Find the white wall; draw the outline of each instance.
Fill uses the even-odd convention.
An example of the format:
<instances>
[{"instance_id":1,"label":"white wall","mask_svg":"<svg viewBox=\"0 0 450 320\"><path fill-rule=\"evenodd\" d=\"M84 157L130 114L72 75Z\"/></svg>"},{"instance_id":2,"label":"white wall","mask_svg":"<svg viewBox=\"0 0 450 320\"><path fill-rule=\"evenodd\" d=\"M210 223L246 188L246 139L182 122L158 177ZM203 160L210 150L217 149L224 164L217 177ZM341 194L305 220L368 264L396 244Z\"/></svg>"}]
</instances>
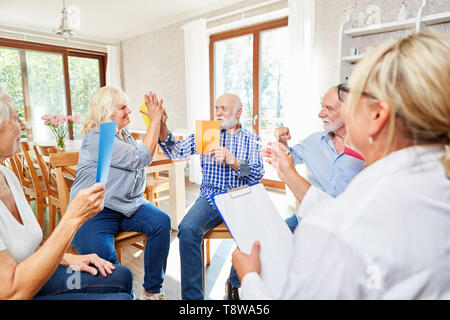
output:
<instances>
[{"instance_id":1,"label":"white wall","mask_svg":"<svg viewBox=\"0 0 450 320\"><path fill-rule=\"evenodd\" d=\"M163 98L166 109L169 117L168 122L169 128L186 128L185 77L184 50L184 41L180 23L133 38L122 42L123 83L124 89L130 98L129 107L133 112L131 115L131 128L138 129L145 129L144 121L138 111L139 107L144 100L144 94L149 91L156 92L159 98Z\"/></svg>"},{"instance_id":2,"label":"white wall","mask_svg":"<svg viewBox=\"0 0 450 320\"><path fill-rule=\"evenodd\" d=\"M186 121L184 47L183 31L180 26L189 21L184 21L122 42L123 70L123 78L124 88L130 97L130 106L134 112L132 116L132 128L144 129L145 125L137 110L143 99L143 93L152 90L164 99L169 116L168 124L170 129L187 128ZM363 10L370 4L380 5L381 11L381 22L396 21L402 0L316 0L316 14L315 55L317 63L319 76L319 92L324 92L329 88L339 82L339 37L340 27L350 13ZM202 15L193 19L214 17L244 7L263 2L259 0L247 0L236 5ZM428 0L428 14L450 10L449 0ZM381 41L387 37L395 36L396 34L389 34L367 36L357 40L357 47L363 48ZM287 0L284 0L267 8L255 10L258 14L287 7ZM417 0L406 0L408 17L414 17L417 11ZM220 21L216 21L208 24L208 28L229 22L240 18L238 15ZM437 28L449 32L450 24L445 24ZM311 106L319 108L319 97L317 97L317 106Z\"/></svg>"}]
</instances>

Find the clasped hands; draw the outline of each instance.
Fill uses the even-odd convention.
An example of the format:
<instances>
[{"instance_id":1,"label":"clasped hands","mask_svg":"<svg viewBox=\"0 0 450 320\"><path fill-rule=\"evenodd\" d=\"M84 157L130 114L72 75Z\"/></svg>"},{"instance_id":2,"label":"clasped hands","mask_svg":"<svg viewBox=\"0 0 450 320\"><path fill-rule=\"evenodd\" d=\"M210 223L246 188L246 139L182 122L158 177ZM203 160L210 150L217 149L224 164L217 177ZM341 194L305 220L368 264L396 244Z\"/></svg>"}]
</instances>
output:
<instances>
[{"instance_id":1,"label":"clasped hands","mask_svg":"<svg viewBox=\"0 0 450 320\"><path fill-rule=\"evenodd\" d=\"M235 164L237 161L237 159L226 147L220 146L216 147L214 147L210 149L209 154L215 158L218 161L231 165Z\"/></svg>"}]
</instances>

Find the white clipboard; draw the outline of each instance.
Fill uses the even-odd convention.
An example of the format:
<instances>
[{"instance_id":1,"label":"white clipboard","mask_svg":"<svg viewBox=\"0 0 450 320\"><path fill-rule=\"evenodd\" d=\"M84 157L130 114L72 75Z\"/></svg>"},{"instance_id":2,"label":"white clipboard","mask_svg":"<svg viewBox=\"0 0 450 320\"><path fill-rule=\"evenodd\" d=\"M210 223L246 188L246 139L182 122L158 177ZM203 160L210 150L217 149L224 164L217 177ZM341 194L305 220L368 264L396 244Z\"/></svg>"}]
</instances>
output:
<instances>
[{"instance_id":1,"label":"white clipboard","mask_svg":"<svg viewBox=\"0 0 450 320\"><path fill-rule=\"evenodd\" d=\"M262 184L253 185L231 190L223 194L216 195L212 198L214 203L224 222L240 250L246 254L250 254L253 243L257 240L261 243L260 257L261 265L261 271L260 276L272 294L275 299L281 296L287 277L290 260L293 252L293 235L286 223L277 211L267 192Z\"/></svg>"}]
</instances>

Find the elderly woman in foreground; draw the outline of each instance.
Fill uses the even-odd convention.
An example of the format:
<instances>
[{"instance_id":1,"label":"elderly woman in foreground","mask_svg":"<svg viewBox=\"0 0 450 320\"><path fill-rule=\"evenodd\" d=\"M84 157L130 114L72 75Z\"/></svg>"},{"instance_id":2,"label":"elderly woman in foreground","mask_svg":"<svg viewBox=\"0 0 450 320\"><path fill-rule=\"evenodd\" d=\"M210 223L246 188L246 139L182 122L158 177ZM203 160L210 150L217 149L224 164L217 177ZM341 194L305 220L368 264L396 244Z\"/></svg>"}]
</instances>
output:
<instances>
[{"instance_id":1,"label":"elderly woman in foreground","mask_svg":"<svg viewBox=\"0 0 450 320\"><path fill-rule=\"evenodd\" d=\"M278 145L272 150L265 149L261 152L277 170L280 177L295 193L305 217L294 236L294 251L287 276L279 275L284 287L282 297L273 297L260 277L259 244L255 243L249 256L237 250L233 254L233 263L242 282L242 296L247 299L277 298L286 299L450 299L450 151L448 146L450 141L450 38L446 35L434 32L425 32L382 44L371 51L357 66L350 79L350 90L344 107L348 144L362 154L366 160L367 167L357 175L341 195L333 199L309 184L297 174L290 155L276 151L276 147L285 150L283 145Z\"/></svg>"},{"instance_id":2,"label":"elderly woman in foreground","mask_svg":"<svg viewBox=\"0 0 450 320\"><path fill-rule=\"evenodd\" d=\"M65 253L77 229L87 220L102 210L105 192L103 184L95 184L81 191L68 208L65 214L47 241L39 248L42 238L42 231L26 199L19 181L11 170L0 165L0 299L53 299L57 300L76 299L132 299L132 274L128 269L119 265L115 266L111 263L100 258L96 254L74 255ZM4 161L19 152L21 131L24 127L17 117L17 111L4 89L0 86L0 161ZM99 272L103 276L97 276Z\"/></svg>"}]
</instances>

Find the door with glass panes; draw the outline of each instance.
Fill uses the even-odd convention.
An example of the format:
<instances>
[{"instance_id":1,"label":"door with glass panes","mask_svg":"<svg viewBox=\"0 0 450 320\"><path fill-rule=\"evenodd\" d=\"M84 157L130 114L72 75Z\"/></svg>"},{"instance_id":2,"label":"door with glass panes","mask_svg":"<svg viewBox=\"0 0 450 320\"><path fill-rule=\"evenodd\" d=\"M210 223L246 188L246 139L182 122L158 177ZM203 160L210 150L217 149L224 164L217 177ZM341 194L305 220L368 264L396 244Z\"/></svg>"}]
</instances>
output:
<instances>
[{"instance_id":1,"label":"door with glass panes","mask_svg":"<svg viewBox=\"0 0 450 320\"><path fill-rule=\"evenodd\" d=\"M285 99L286 95L286 72L288 45L287 29L288 17L281 19L210 36L210 75L211 119L214 119L214 102L222 93L234 93L240 97L243 105L243 110L241 118L241 125L259 135L264 143L275 140L273 133L277 126L282 125ZM284 188L284 184L279 179L275 170L271 165L265 165L265 175L262 182L266 185Z\"/></svg>"}]
</instances>

